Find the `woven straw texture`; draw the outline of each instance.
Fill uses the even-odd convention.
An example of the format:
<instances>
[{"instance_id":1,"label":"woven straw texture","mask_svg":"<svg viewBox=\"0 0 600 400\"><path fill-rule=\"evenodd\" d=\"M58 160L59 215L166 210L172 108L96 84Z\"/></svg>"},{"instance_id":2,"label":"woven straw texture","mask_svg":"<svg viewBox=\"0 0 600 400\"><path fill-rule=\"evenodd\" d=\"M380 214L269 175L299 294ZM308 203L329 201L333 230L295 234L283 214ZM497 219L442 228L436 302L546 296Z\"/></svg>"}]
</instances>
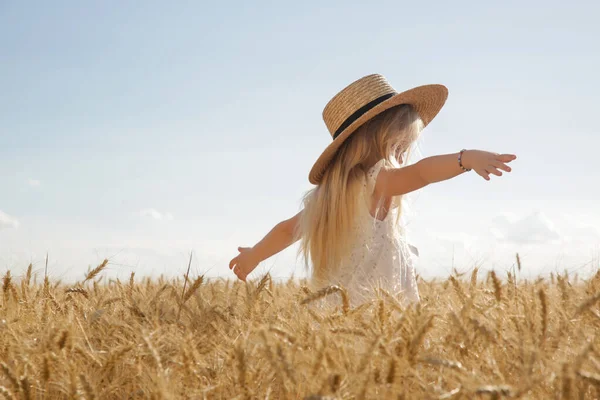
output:
<instances>
[{"instance_id":1,"label":"woven straw texture","mask_svg":"<svg viewBox=\"0 0 600 400\"><path fill-rule=\"evenodd\" d=\"M449 93L445 86L435 84L416 87L398 94L383 75L377 74L372 74L357 80L346 87L332 98L325 107L323 113L323 118L331 137L349 116L368 103L386 94L397 93L368 111L343 130L324 151L313 166L309 175L309 182L318 186L327 167L331 161L340 145L357 129L367 121L382 112L392 107L402 104L410 104L415 108L423 122L424 126L428 125L439 112L445 103Z\"/></svg>"}]
</instances>

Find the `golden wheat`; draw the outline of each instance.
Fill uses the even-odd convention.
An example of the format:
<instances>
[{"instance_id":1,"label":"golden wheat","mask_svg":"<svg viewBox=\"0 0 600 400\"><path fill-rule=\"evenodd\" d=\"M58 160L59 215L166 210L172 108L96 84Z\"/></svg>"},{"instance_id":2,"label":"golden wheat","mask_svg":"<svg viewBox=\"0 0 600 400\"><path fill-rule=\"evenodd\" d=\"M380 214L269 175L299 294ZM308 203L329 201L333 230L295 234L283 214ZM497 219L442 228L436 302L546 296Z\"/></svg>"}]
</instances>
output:
<instances>
[{"instance_id":1,"label":"golden wheat","mask_svg":"<svg viewBox=\"0 0 600 400\"><path fill-rule=\"evenodd\" d=\"M0 398L17 399L225 398L320 399L388 398L405 399L535 398L594 399L600 392L600 274L586 280L559 274L529 282L512 273L504 284L495 272L489 272L487 281L478 281L475 268L466 282L458 272L445 281L419 279L422 301L419 305L403 306L400 298L380 289L370 302L350 306L349 295L343 287L331 286L312 292L304 282L276 282L268 275L247 283L186 277L172 280L129 277L128 283L102 278L107 261L85 274L84 281L70 286L46 278L37 284L29 267L19 283L8 270L3 276L0 300ZM316 301L334 295L333 302Z\"/></svg>"}]
</instances>

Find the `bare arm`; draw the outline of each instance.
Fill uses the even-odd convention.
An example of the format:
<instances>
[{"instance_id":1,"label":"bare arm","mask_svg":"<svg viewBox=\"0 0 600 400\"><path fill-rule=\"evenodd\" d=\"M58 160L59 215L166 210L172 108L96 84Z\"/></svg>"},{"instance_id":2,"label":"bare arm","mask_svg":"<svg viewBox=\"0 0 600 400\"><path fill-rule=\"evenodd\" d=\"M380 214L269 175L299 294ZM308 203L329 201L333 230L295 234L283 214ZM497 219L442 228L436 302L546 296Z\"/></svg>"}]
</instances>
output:
<instances>
[{"instance_id":1,"label":"bare arm","mask_svg":"<svg viewBox=\"0 0 600 400\"><path fill-rule=\"evenodd\" d=\"M291 218L283 221L279 223L260 241L255 245L252 249L256 258L260 262L278 253L288 247L296 241L295 234L296 227L301 214L301 212Z\"/></svg>"},{"instance_id":2,"label":"bare arm","mask_svg":"<svg viewBox=\"0 0 600 400\"><path fill-rule=\"evenodd\" d=\"M293 217L283 221L274 226L266 236L251 248L238 247L239 255L231 260L229 266L240 279L245 281L247 276L257 267L259 263L283 250L288 247L299 239L295 233L302 211Z\"/></svg>"},{"instance_id":3,"label":"bare arm","mask_svg":"<svg viewBox=\"0 0 600 400\"><path fill-rule=\"evenodd\" d=\"M450 179L464 173L458 162L459 153L454 153L429 157L407 167L387 169L381 171L376 181L375 192L378 196L385 197L396 196L412 192L430 184ZM509 154L499 154L476 150L468 150L463 153L462 162L465 168L472 169L488 181L490 173L501 177L500 169L509 173L512 169L505 164L515 160L516 156Z\"/></svg>"}]
</instances>

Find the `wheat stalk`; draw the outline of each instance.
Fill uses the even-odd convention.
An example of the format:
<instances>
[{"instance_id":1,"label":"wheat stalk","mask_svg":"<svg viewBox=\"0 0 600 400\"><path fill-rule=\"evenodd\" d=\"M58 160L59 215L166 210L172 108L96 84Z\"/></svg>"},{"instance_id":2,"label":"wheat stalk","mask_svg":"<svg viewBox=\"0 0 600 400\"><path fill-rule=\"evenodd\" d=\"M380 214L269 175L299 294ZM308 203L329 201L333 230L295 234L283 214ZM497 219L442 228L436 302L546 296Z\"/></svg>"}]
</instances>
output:
<instances>
[{"instance_id":1,"label":"wheat stalk","mask_svg":"<svg viewBox=\"0 0 600 400\"><path fill-rule=\"evenodd\" d=\"M367 333L363 330L359 329L347 328L332 328L331 327L330 332L334 333L338 333L354 335L363 337L367 337Z\"/></svg>"},{"instance_id":2,"label":"wheat stalk","mask_svg":"<svg viewBox=\"0 0 600 400\"><path fill-rule=\"evenodd\" d=\"M433 320L434 316L430 316L424 324L422 324L413 336L409 343L408 349L409 359L412 363L414 361L418 351L423 342L426 335L433 326Z\"/></svg>"},{"instance_id":3,"label":"wheat stalk","mask_svg":"<svg viewBox=\"0 0 600 400\"><path fill-rule=\"evenodd\" d=\"M478 387L475 391L476 394L484 394L499 395L511 397L513 394L513 390L511 386L505 385L486 385L484 386Z\"/></svg>"},{"instance_id":4,"label":"wheat stalk","mask_svg":"<svg viewBox=\"0 0 600 400\"><path fill-rule=\"evenodd\" d=\"M148 335L143 333L142 338L143 340L151 354L153 359L160 374L162 374L163 370L162 359L161 361L160 355L153 344L152 343Z\"/></svg>"},{"instance_id":5,"label":"wheat stalk","mask_svg":"<svg viewBox=\"0 0 600 400\"><path fill-rule=\"evenodd\" d=\"M129 282L128 290L128 294L129 298L132 298L135 285L135 272L131 272Z\"/></svg>"},{"instance_id":6,"label":"wheat stalk","mask_svg":"<svg viewBox=\"0 0 600 400\"><path fill-rule=\"evenodd\" d=\"M468 296L467 295L464 291L461 284L460 283L455 277L456 276L451 275L449 278L454 288L455 292L461 301L462 304L464 304Z\"/></svg>"},{"instance_id":7,"label":"wheat stalk","mask_svg":"<svg viewBox=\"0 0 600 400\"><path fill-rule=\"evenodd\" d=\"M93 279L94 286L64 285L52 279L26 284L26 272L17 286L11 271L10 286L5 285L9 302L0 302L0 398L181 398L303 398L309 392L314 399L371 398L436 399L481 398L593 398L600 393L600 364L597 345L599 273L569 281L567 274L561 274L556 283L539 278L520 280L516 266L510 270L510 284L502 283L499 303L491 272L486 283L476 281L476 273L470 271L470 283L456 276L442 280L419 280L420 302L403 307L394 295L380 288L370 300L347 306L347 312L330 312L328 308L299 306L330 295L343 307L342 291L333 289L302 293L307 281L274 282L267 273L256 283L242 284L226 279L204 280L196 289L194 277L157 278L139 277L133 281L128 273L126 281ZM254 313L246 313L247 301L257 301ZM186 318L176 321L178 311L183 302ZM466 301L460 304L461 289ZM102 319L94 318L101 309ZM348 302L355 300L347 293Z\"/></svg>"},{"instance_id":8,"label":"wheat stalk","mask_svg":"<svg viewBox=\"0 0 600 400\"><path fill-rule=\"evenodd\" d=\"M52 367L50 364L50 360L48 356L49 355L44 355L42 369L42 379L45 385L46 384L47 384L51 376L51 373Z\"/></svg>"},{"instance_id":9,"label":"wheat stalk","mask_svg":"<svg viewBox=\"0 0 600 400\"><path fill-rule=\"evenodd\" d=\"M573 375L572 370L569 365L565 363L562 368L562 399L571 399L573 394Z\"/></svg>"},{"instance_id":10,"label":"wheat stalk","mask_svg":"<svg viewBox=\"0 0 600 400\"><path fill-rule=\"evenodd\" d=\"M586 371L581 370L577 372L577 375L584 379L584 380L598 388L600 388L600 375L596 374Z\"/></svg>"},{"instance_id":11,"label":"wheat stalk","mask_svg":"<svg viewBox=\"0 0 600 400\"><path fill-rule=\"evenodd\" d=\"M20 378L20 386L23 394L23 398L26 400L32 400L31 385L27 376L25 375Z\"/></svg>"},{"instance_id":12,"label":"wheat stalk","mask_svg":"<svg viewBox=\"0 0 600 400\"><path fill-rule=\"evenodd\" d=\"M87 273L86 272L85 278L82 283L83 284L89 280L93 279L98 275L107 267L108 263L108 259L104 259L102 263L98 265L98 266Z\"/></svg>"},{"instance_id":13,"label":"wheat stalk","mask_svg":"<svg viewBox=\"0 0 600 400\"><path fill-rule=\"evenodd\" d=\"M67 288L65 291L65 293L74 293L83 295L87 300L89 297L89 295L87 291L83 288L78 287L74 287L72 288Z\"/></svg>"},{"instance_id":14,"label":"wheat stalk","mask_svg":"<svg viewBox=\"0 0 600 400\"><path fill-rule=\"evenodd\" d=\"M7 271L3 278L3 292L5 301L7 301L9 297L9 291L11 290L12 284L12 279L11 275L10 270L7 270Z\"/></svg>"},{"instance_id":15,"label":"wheat stalk","mask_svg":"<svg viewBox=\"0 0 600 400\"><path fill-rule=\"evenodd\" d=\"M69 331L67 330L63 330L57 342L57 346L61 351L64 347L65 348L67 341L69 337Z\"/></svg>"},{"instance_id":16,"label":"wheat stalk","mask_svg":"<svg viewBox=\"0 0 600 400\"><path fill-rule=\"evenodd\" d=\"M19 392L21 388L20 386L20 382L16 375L13 373L6 363L2 362L0 362L0 369L8 380L16 392Z\"/></svg>"},{"instance_id":17,"label":"wheat stalk","mask_svg":"<svg viewBox=\"0 0 600 400\"><path fill-rule=\"evenodd\" d=\"M27 287L29 288L30 284L31 286L32 270L32 263L30 263L26 271L26 275L25 282Z\"/></svg>"},{"instance_id":18,"label":"wheat stalk","mask_svg":"<svg viewBox=\"0 0 600 400\"><path fill-rule=\"evenodd\" d=\"M205 276L200 276L195 279L193 283L183 297L183 303L184 303L191 298L201 285L203 283L204 277Z\"/></svg>"},{"instance_id":19,"label":"wheat stalk","mask_svg":"<svg viewBox=\"0 0 600 400\"><path fill-rule=\"evenodd\" d=\"M183 300L186 289L187 284L192 261L193 252L190 252L190 256L186 273L184 281L184 283L181 295L181 299L177 315L177 321L179 321L182 307L183 307L184 302Z\"/></svg>"},{"instance_id":20,"label":"wheat stalk","mask_svg":"<svg viewBox=\"0 0 600 400\"><path fill-rule=\"evenodd\" d=\"M461 371L465 371L465 369L463 365L458 361L448 360L430 357L423 357L425 358L420 358L418 361L428 364L433 365L437 365L446 367L459 370Z\"/></svg>"},{"instance_id":21,"label":"wheat stalk","mask_svg":"<svg viewBox=\"0 0 600 400\"><path fill-rule=\"evenodd\" d=\"M600 292L597 293L597 294L588 298L582 303L578 306L574 314L574 316L578 316L579 315L590 308L597 303L600 299Z\"/></svg>"},{"instance_id":22,"label":"wheat stalk","mask_svg":"<svg viewBox=\"0 0 600 400\"><path fill-rule=\"evenodd\" d=\"M501 283L496 274L495 271L491 270L490 274L494 288L494 295L496 299L497 303L502 301L502 287Z\"/></svg>"},{"instance_id":23,"label":"wheat stalk","mask_svg":"<svg viewBox=\"0 0 600 400\"><path fill-rule=\"evenodd\" d=\"M541 337L540 339L541 343L544 343L546 339L548 328L548 302L547 297L545 292L542 287L538 292L539 299L541 304L541 316L542 324Z\"/></svg>"},{"instance_id":24,"label":"wheat stalk","mask_svg":"<svg viewBox=\"0 0 600 400\"><path fill-rule=\"evenodd\" d=\"M279 335L285 338L288 342L292 344L296 342L296 340L295 336L281 328L272 326L268 330Z\"/></svg>"},{"instance_id":25,"label":"wheat stalk","mask_svg":"<svg viewBox=\"0 0 600 400\"><path fill-rule=\"evenodd\" d=\"M235 349L235 355L237 359L238 365L238 380L239 384L243 390L246 399L250 399L251 397L250 393L248 389L247 379L246 356L246 354L241 342Z\"/></svg>"},{"instance_id":26,"label":"wheat stalk","mask_svg":"<svg viewBox=\"0 0 600 400\"><path fill-rule=\"evenodd\" d=\"M86 400L94 400L96 397L95 391L93 389L91 385L84 374L80 374L79 377L82 386L86 395Z\"/></svg>"},{"instance_id":27,"label":"wheat stalk","mask_svg":"<svg viewBox=\"0 0 600 400\"><path fill-rule=\"evenodd\" d=\"M344 314L347 314L349 309L349 300L347 292L344 288L336 285L331 285L311 294L304 299L300 304L304 305L314 301L325 297L333 293L339 293L341 297L342 301L342 309Z\"/></svg>"},{"instance_id":28,"label":"wheat stalk","mask_svg":"<svg viewBox=\"0 0 600 400\"><path fill-rule=\"evenodd\" d=\"M477 267L475 267L472 272L470 280L470 286L471 292L472 294L477 287L478 276L479 268Z\"/></svg>"},{"instance_id":29,"label":"wheat stalk","mask_svg":"<svg viewBox=\"0 0 600 400\"><path fill-rule=\"evenodd\" d=\"M285 354L283 348L279 342L277 345L277 354L281 365L283 370L288 378L289 379L290 379L293 384L296 384L296 380L294 375L293 370L289 363Z\"/></svg>"}]
</instances>

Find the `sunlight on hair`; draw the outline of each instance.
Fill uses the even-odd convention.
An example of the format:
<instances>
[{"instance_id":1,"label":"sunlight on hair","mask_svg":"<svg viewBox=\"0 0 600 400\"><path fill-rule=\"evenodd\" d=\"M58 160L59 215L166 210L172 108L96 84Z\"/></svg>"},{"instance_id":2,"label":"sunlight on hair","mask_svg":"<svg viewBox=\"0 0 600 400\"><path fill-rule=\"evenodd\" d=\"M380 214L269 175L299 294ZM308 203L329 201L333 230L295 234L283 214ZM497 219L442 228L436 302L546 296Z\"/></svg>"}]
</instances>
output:
<instances>
[{"instance_id":1,"label":"sunlight on hair","mask_svg":"<svg viewBox=\"0 0 600 400\"><path fill-rule=\"evenodd\" d=\"M320 185L309 191L304 198L304 210L298 233L301 238L300 252L306 261L307 269L310 261L312 265L314 284L321 284L338 271L345 258L351 251L355 242L356 221L369 210L368 196L364 196L366 173L377 161L385 160L385 164L390 167L398 164L394 157L394 149L400 147L402 153L406 153L406 160L410 159L411 148L423 128L423 124L415 110L410 105L400 105L385 111L364 124L342 144L324 175ZM402 198L395 199L396 206L401 207ZM402 214L398 211L398 228Z\"/></svg>"}]
</instances>

